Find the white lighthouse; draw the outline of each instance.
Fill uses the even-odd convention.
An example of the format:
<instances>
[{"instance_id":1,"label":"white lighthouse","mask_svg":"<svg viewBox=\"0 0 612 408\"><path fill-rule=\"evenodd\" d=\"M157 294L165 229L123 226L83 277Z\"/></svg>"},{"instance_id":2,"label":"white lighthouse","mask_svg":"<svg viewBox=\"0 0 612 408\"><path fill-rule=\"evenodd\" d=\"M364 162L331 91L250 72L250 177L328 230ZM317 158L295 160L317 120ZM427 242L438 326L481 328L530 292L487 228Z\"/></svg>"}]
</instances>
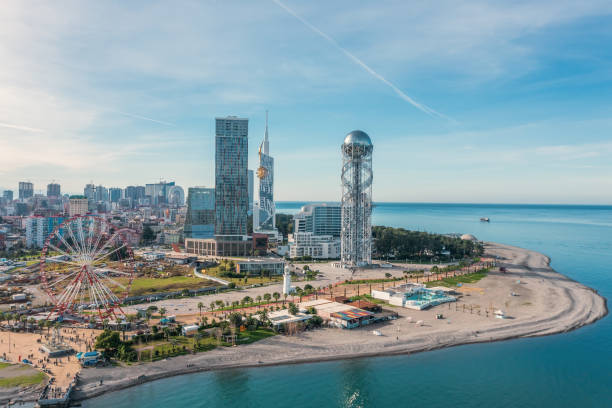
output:
<instances>
[{"instance_id":1,"label":"white lighthouse","mask_svg":"<svg viewBox=\"0 0 612 408\"><path fill-rule=\"evenodd\" d=\"M291 279L290 268L288 264L286 264L285 267L283 277L283 294L289 295L293 292L293 288L291 286Z\"/></svg>"}]
</instances>

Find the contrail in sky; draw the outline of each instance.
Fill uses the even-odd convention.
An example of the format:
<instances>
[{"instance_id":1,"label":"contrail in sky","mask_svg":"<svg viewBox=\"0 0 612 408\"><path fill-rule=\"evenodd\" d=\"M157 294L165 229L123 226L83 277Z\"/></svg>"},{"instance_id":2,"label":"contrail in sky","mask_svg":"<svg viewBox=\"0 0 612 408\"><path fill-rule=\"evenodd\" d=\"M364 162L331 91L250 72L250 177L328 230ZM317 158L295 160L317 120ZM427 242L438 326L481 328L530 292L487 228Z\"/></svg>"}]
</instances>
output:
<instances>
[{"instance_id":1,"label":"contrail in sky","mask_svg":"<svg viewBox=\"0 0 612 408\"><path fill-rule=\"evenodd\" d=\"M406 94L400 89L377 72L360 59L344 48L335 40L303 18L294 11L279 0L271 0L276 4L297 19L314 32L326 40L338 49L354 62L377 79L391 88L400 98L409 103L418 109L431 116L435 116L448 119L446 116L425 105L418 102Z\"/></svg>"},{"instance_id":2,"label":"contrail in sky","mask_svg":"<svg viewBox=\"0 0 612 408\"><path fill-rule=\"evenodd\" d=\"M23 126L18 125L14 125L0 122L0 127L3 127L13 129L22 130L32 132L44 132L44 130L40 129Z\"/></svg>"},{"instance_id":3,"label":"contrail in sky","mask_svg":"<svg viewBox=\"0 0 612 408\"><path fill-rule=\"evenodd\" d=\"M161 124L168 126L175 126L177 125L171 123L158 120L138 115L128 113L114 110L112 111L122 115L134 118L153 122Z\"/></svg>"}]
</instances>

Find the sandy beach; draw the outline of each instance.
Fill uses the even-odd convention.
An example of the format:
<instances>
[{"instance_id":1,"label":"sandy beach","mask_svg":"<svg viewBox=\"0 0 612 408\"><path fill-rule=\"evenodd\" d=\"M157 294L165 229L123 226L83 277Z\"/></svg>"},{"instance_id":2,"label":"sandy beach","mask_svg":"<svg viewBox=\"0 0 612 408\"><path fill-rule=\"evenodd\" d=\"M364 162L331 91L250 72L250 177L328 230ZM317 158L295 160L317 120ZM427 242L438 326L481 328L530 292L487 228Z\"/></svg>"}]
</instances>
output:
<instances>
[{"instance_id":1,"label":"sandy beach","mask_svg":"<svg viewBox=\"0 0 612 408\"><path fill-rule=\"evenodd\" d=\"M305 332L296 336L275 336L250 345L231 348L221 348L191 356L182 356L152 363L134 365L126 367L91 368L82 370L74 399L81 400L161 378L195 372L230 368L301 363L386 355L407 354L464 344L497 341L522 337L542 336L569 331L594 322L607 314L606 300L592 289L554 271L549 265L549 257L533 251L489 242L486 246L487 255L500 257L499 265L507 268L507 273L493 272L479 282L465 286L464 296L456 303L441 305L423 312L394 307L400 316L397 320L351 331L329 328ZM496 319L487 310L503 309L509 319ZM440 320L435 319L436 313L443 313L445 318ZM374 329L381 332L382 336L372 335ZM423 325L412 323L422 319ZM210 302L210 296L201 301Z\"/></svg>"}]
</instances>

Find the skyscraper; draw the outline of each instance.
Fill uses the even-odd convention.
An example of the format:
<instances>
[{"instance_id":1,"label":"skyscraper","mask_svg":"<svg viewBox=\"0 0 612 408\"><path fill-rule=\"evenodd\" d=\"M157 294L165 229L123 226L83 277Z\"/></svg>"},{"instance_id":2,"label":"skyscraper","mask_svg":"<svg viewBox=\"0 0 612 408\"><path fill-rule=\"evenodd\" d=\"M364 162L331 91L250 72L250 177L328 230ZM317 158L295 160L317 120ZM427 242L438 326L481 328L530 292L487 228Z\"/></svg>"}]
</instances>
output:
<instances>
[{"instance_id":1,"label":"skyscraper","mask_svg":"<svg viewBox=\"0 0 612 408\"><path fill-rule=\"evenodd\" d=\"M87 184L84 189L84 196L90 201L94 201L96 200L95 193L95 185L92 183L88 184Z\"/></svg>"},{"instance_id":2,"label":"skyscraper","mask_svg":"<svg viewBox=\"0 0 612 408\"><path fill-rule=\"evenodd\" d=\"M108 202L109 200L109 196L108 189L102 185L98 185L95 189L95 201L100 202Z\"/></svg>"},{"instance_id":3,"label":"skyscraper","mask_svg":"<svg viewBox=\"0 0 612 408\"><path fill-rule=\"evenodd\" d=\"M247 234L248 188L248 119L244 119L233 116L222 118L216 118L215 189L215 236L224 240L239 240Z\"/></svg>"},{"instance_id":4,"label":"skyscraper","mask_svg":"<svg viewBox=\"0 0 612 408\"><path fill-rule=\"evenodd\" d=\"M116 203L120 202L119 201L122 197L122 189L120 188L115 188L117 187L113 188L110 188L109 190L110 202Z\"/></svg>"},{"instance_id":5,"label":"skyscraper","mask_svg":"<svg viewBox=\"0 0 612 408\"><path fill-rule=\"evenodd\" d=\"M372 180L373 176L372 169L372 157L373 145L368 135L364 132L356 130L348 134L345 138L341 148L343 159L343 164L341 177L342 187L342 220L341 243L341 262L344 267L358 267L371 264L371 242Z\"/></svg>"},{"instance_id":6,"label":"skyscraper","mask_svg":"<svg viewBox=\"0 0 612 408\"><path fill-rule=\"evenodd\" d=\"M29 182L19 182L19 199L22 200L33 197L33 183Z\"/></svg>"},{"instance_id":7,"label":"skyscraper","mask_svg":"<svg viewBox=\"0 0 612 408\"><path fill-rule=\"evenodd\" d=\"M55 183L51 183L47 185L47 197L60 197L61 195L61 188L60 184Z\"/></svg>"},{"instance_id":8,"label":"skyscraper","mask_svg":"<svg viewBox=\"0 0 612 408\"><path fill-rule=\"evenodd\" d=\"M184 229L185 238L209 239L214 237L215 225L215 189L211 188L197 187L188 187L187 206L187 211Z\"/></svg>"},{"instance_id":9,"label":"skyscraper","mask_svg":"<svg viewBox=\"0 0 612 408\"><path fill-rule=\"evenodd\" d=\"M260 231L271 231L275 230L275 208L273 192L274 172L274 159L270 156L269 147L268 122L268 116L266 111L266 125L264 138L259 148L259 167L257 171L257 175L259 182L259 199L256 209L257 213L254 217L255 226L255 230Z\"/></svg>"},{"instance_id":10,"label":"skyscraper","mask_svg":"<svg viewBox=\"0 0 612 408\"><path fill-rule=\"evenodd\" d=\"M3 198L7 201L9 202L13 201L13 191L11 190L4 190L3 194Z\"/></svg>"}]
</instances>

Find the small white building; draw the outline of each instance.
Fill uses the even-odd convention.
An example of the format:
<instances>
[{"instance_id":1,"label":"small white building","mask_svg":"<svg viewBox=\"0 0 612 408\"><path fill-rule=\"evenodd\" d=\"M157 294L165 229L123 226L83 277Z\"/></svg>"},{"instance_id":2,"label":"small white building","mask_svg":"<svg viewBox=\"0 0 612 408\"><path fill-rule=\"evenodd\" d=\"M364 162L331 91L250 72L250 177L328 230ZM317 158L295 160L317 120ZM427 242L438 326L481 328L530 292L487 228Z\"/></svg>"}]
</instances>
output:
<instances>
[{"instance_id":1,"label":"small white building","mask_svg":"<svg viewBox=\"0 0 612 408\"><path fill-rule=\"evenodd\" d=\"M198 325L186 325L188 326L183 326L182 330L182 334L185 336L191 336L195 335L198 331L199 327Z\"/></svg>"},{"instance_id":2,"label":"small white building","mask_svg":"<svg viewBox=\"0 0 612 408\"><path fill-rule=\"evenodd\" d=\"M312 257L314 259L332 259L340 257L340 239L330 235L317 235L311 232L298 232L291 235L289 241L289 257L294 258L308 256Z\"/></svg>"},{"instance_id":3,"label":"small white building","mask_svg":"<svg viewBox=\"0 0 612 408\"><path fill-rule=\"evenodd\" d=\"M301 322L302 321L306 321L312 318L314 316L312 315L299 312L295 315L291 315L287 310L281 310L268 313L268 318L274 327L277 328L284 324Z\"/></svg>"}]
</instances>

